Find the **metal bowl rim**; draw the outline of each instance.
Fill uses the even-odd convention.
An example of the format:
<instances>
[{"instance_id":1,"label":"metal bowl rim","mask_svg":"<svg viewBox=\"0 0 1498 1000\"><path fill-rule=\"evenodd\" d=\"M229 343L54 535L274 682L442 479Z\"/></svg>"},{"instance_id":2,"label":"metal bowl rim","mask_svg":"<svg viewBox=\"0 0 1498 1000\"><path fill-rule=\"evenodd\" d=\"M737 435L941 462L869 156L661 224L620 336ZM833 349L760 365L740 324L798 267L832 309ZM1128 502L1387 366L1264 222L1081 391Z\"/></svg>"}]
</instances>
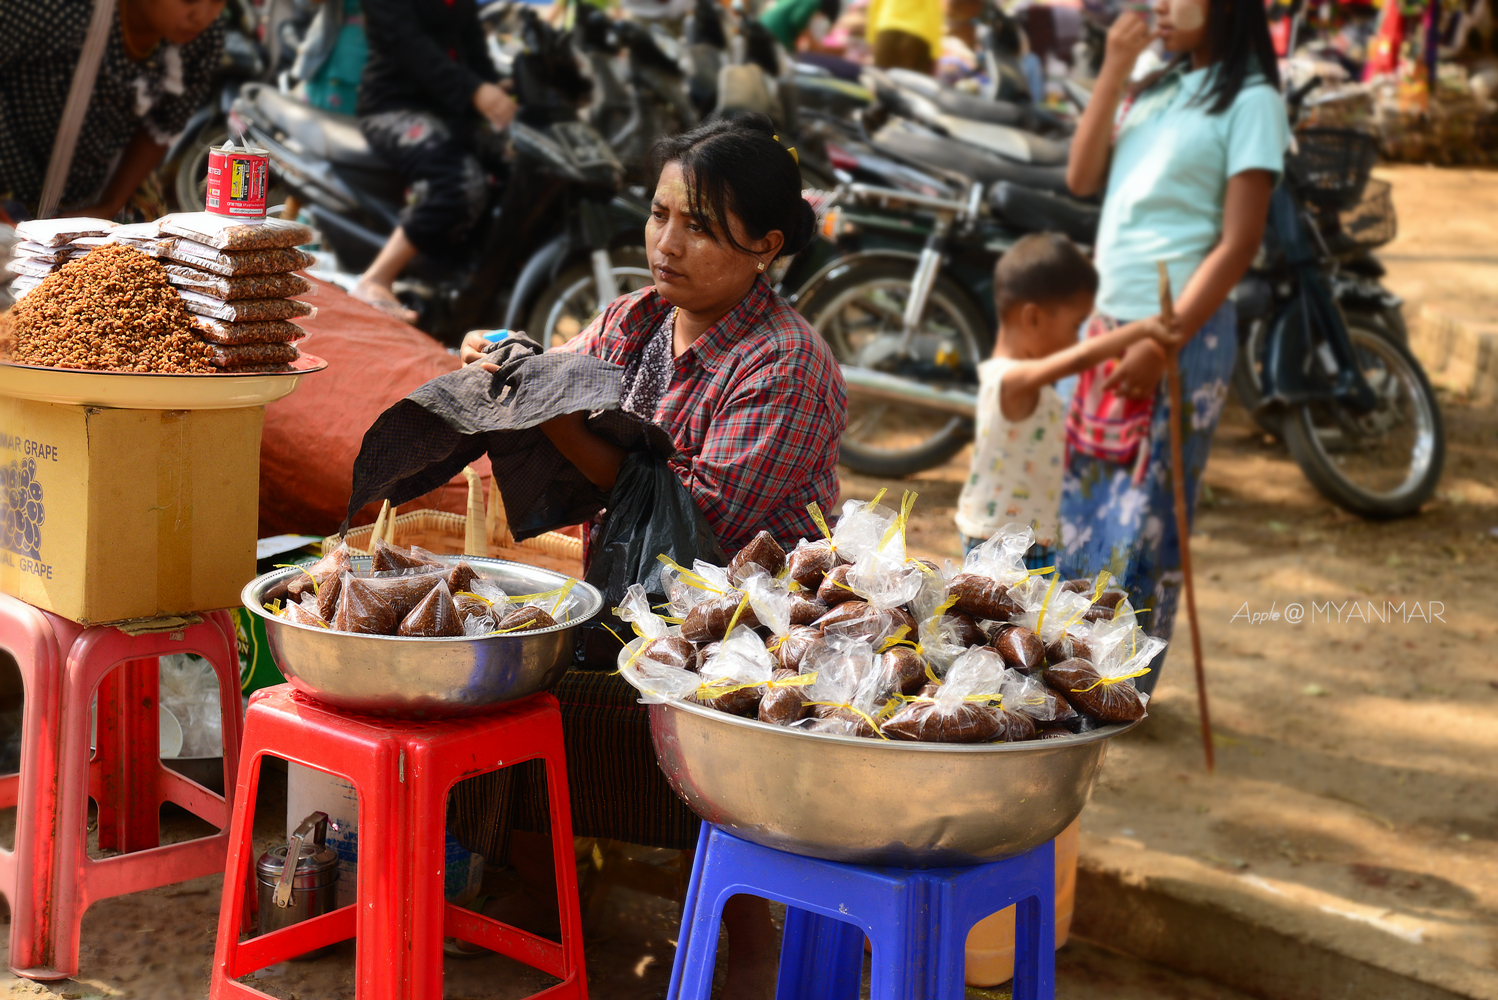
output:
<instances>
[{"instance_id":1,"label":"metal bowl rim","mask_svg":"<svg viewBox=\"0 0 1498 1000\"><path fill-rule=\"evenodd\" d=\"M823 733L812 733L721 712L704 706L674 701L653 704L676 709L716 721L789 736L797 739L821 741L829 740L863 748L880 748L877 752L913 751L921 753L962 753L971 754L1036 752L1045 749L1060 749L1081 746L1115 737L1131 730L1142 722L1142 718L1129 723L1106 725L1090 732L1045 740L1033 740L1016 743L952 744L872 739Z\"/></svg>"},{"instance_id":2,"label":"metal bowl rim","mask_svg":"<svg viewBox=\"0 0 1498 1000\"><path fill-rule=\"evenodd\" d=\"M601 610L604 602L601 592L578 578L573 589L586 588L582 591L588 598L583 610L574 620L547 628L514 633L443 637L429 636L391 636L337 631L297 623L271 614L264 609L260 596L270 585L303 572L303 568L291 567L260 575L244 586L240 599L246 609L266 620L273 619L281 626L317 633L329 633L356 639L421 643L497 640L551 634L576 628ZM561 580L575 579L557 571L513 561L484 557L439 555L438 558L465 561L475 565L519 567L527 572L542 573L557 577Z\"/></svg>"}]
</instances>

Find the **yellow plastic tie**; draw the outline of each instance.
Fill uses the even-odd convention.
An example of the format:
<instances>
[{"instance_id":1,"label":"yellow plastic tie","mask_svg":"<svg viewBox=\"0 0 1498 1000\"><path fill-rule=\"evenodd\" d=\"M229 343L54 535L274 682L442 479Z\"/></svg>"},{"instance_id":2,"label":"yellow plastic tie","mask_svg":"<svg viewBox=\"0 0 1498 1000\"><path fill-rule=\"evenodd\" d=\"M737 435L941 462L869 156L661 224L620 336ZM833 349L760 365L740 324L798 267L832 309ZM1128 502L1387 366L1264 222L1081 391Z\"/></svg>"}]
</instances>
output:
<instances>
[{"instance_id":1,"label":"yellow plastic tie","mask_svg":"<svg viewBox=\"0 0 1498 1000\"><path fill-rule=\"evenodd\" d=\"M908 645L916 648L916 643L905 639L905 636L910 632L909 626L903 625L897 629L895 633L881 643L876 652L882 653L898 645Z\"/></svg>"},{"instance_id":2,"label":"yellow plastic tie","mask_svg":"<svg viewBox=\"0 0 1498 1000\"><path fill-rule=\"evenodd\" d=\"M749 596L746 592L741 599L724 633L725 639L732 633L749 602Z\"/></svg>"},{"instance_id":3,"label":"yellow plastic tie","mask_svg":"<svg viewBox=\"0 0 1498 1000\"><path fill-rule=\"evenodd\" d=\"M560 590L560 594L553 606L551 617L556 618L556 614L567 597L578 581L574 578L569 578Z\"/></svg>"},{"instance_id":4,"label":"yellow plastic tie","mask_svg":"<svg viewBox=\"0 0 1498 1000\"><path fill-rule=\"evenodd\" d=\"M697 588L719 594L726 593L717 588L709 581L694 571L682 566L665 554L661 554L657 556L658 561L678 571L684 579L691 583Z\"/></svg>"},{"instance_id":5,"label":"yellow plastic tie","mask_svg":"<svg viewBox=\"0 0 1498 1000\"><path fill-rule=\"evenodd\" d=\"M1082 689L1072 689L1072 693L1087 693L1101 686L1107 686L1147 674L1150 670L1149 665L1143 668L1117 677L1100 677L1097 682Z\"/></svg>"},{"instance_id":6,"label":"yellow plastic tie","mask_svg":"<svg viewBox=\"0 0 1498 1000\"><path fill-rule=\"evenodd\" d=\"M832 541L832 534L828 527L819 505L815 501L807 504L806 508L813 519L817 526L829 543Z\"/></svg>"},{"instance_id":7,"label":"yellow plastic tie","mask_svg":"<svg viewBox=\"0 0 1498 1000\"><path fill-rule=\"evenodd\" d=\"M1042 606L1038 614L1035 631L1037 636L1041 634L1045 613L1054 592L1059 582L1059 574L1056 574L1051 581L1044 596Z\"/></svg>"}]
</instances>

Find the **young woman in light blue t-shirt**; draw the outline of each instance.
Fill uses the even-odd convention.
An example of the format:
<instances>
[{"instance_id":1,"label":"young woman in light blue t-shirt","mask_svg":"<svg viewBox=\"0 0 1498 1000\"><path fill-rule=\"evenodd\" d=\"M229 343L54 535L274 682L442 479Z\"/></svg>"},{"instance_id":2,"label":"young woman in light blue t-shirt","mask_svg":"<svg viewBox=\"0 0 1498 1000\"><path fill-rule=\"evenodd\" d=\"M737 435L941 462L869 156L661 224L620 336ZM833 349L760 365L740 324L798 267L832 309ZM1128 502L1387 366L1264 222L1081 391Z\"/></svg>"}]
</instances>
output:
<instances>
[{"instance_id":1,"label":"young woman in light blue t-shirt","mask_svg":"<svg viewBox=\"0 0 1498 1000\"><path fill-rule=\"evenodd\" d=\"M1072 143L1067 183L1078 196L1106 191L1096 250L1100 289L1088 336L1158 312L1157 261L1165 261L1172 279L1180 334L1188 338L1181 352L1183 395L1189 419L1183 444L1190 517L1236 354L1236 320L1229 296L1259 248L1272 188L1281 172L1289 133L1263 3L1258 0L1155 0L1153 30L1139 12L1122 13L1108 33L1104 65ZM1062 572L1071 578L1108 570L1122 581L1152 634L1170 637L1182 579L1170 470L1168 408L1160 391L1166 355L1157 341L1141 340L1120 359L1084 376L1068 413L1069 458L1062 490ZM1163 70L1130 86L1137 57L1157 38L1173 58ZM1136 682L1150 692L1158 676L1157 668Z\"/></svg>"}]
</instances>

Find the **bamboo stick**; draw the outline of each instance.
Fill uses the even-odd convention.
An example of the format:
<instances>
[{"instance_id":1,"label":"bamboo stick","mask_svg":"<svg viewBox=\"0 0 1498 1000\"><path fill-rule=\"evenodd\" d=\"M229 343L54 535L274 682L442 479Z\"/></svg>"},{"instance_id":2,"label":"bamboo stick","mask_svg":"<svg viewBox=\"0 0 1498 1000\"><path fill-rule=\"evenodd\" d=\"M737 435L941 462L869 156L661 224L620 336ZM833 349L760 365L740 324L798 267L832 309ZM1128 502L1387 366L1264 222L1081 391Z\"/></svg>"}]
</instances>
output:
<instances>
[{"instance_id":1,"label":"bamboo stick","mask_svg":"<svg viewBox=\"0 0 1498 1000\"><path fill-rule=\"evenodd\" d=\"M1167 390L1169 405L1170 442L1175 515L1182 566L1184 591L1191 633L1201 730L1206 767L1209 774L1215 770L1215 759L1199 623L1196 608L1185 485L1186 479L1182 443L1184 411L1179 360L1180 345L1172 344L1167 349ZM1171 283L1165 263L1157 261L1161 317L1168 325L1174 317Z\"/></svg>"}]
</instances>

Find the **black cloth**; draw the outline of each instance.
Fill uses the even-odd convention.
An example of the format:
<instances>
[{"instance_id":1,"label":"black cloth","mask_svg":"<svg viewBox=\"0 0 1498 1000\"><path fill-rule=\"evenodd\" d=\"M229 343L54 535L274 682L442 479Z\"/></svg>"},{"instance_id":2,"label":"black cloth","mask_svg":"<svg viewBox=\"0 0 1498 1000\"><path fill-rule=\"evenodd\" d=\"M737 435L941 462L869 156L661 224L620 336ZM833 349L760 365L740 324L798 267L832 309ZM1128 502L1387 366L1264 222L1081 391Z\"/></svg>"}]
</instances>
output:
<instances>
[{"instance_id":1,"label":"black cloth","mask_svg":"<svg viewBox=\"0 0 1498 1000\"><path fill-rule=\"evenodd\" d=\"M363 0L368 56L359 86L358 114L364 116L399 110L427 110L448 121L474 120L478 116L472 105L473 94L483 82L496 82L499 77L490 59L475 0Z\"/></svg>"},{"instance_id":2,"label":"black cloth","mask_svg":"<svg viewBox=\"0 0 1498 1000\"><path fill-rule=\"evenodd\" d=\"M523 540L562 526L582 523L606 506L609 499L554 447L538 426L547 420L572 412L589 412L588 428L627 451L645 451L664 458L676 452L666 431L620 409L622 367L594 357L563 352L544 352L539 344L522 337L510 337L487 356L500 370L492 375L475 364L432 380L384 412L365 434L354 468L349 517L371 502L388 499L394 507L440 487L487 450L514 537Z\"/></svg>"},{"instance_id":3,"label":"black cloth","mask_svg":"<svg viewBox=\"0 0 1498 1000\"><path fill-rule=\"evenodd\" d=\"M359 127L373 150L400 173L411 191L399 217L406 235L421 253L438 260L461 256L462 243L480 217L486 201L488 188L486 172L472 152L467 123L449 124L431 113L418 111L393 111L359 118Z\"/></svg>"},{"instance_id":4,"label":"black cloth","mask_svg":"<svg viewBox=\"0 0 1498 1000\"><path fill-rule=\"evenodd\" d=\"M168 146L186 127L194 112L206 102L223 47L224 29L217 21L184 47L163 42L141 62L132 61L126 53L117 9L62 197L62 207L88 205L100 195L115 162L138 128L144 127L156 142ZM53 145L93 10L93 0L0 0L0 194L9 194L33 210L39 200Z\"/></svg>"}]
</instances>

